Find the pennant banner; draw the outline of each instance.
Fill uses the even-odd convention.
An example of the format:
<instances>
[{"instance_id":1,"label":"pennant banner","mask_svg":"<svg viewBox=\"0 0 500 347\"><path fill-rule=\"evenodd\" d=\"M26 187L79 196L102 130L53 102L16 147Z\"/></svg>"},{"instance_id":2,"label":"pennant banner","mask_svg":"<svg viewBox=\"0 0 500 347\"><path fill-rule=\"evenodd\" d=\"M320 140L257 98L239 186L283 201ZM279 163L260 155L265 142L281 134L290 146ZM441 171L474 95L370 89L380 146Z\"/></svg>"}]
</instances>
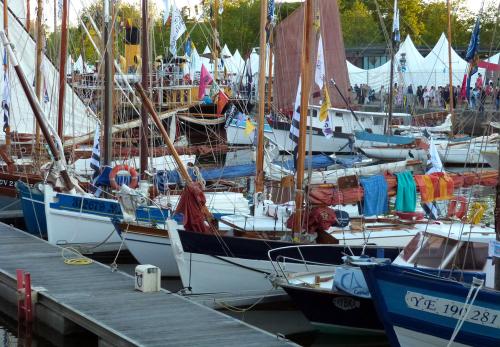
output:
<instances>
[{"instance_id":1,"label":"pennant banner","mask_svg":"<svg viewBox=\"0 0 500 347\"><path fill-rule=\"evenodd\" d=\"M212 83L213 79L212 77L206 68L204 64L202 64L202 66L200 74L200 79L199 88L198 99L200 99L201 100L204 96L206 87Z\"/></svg>"},{"instance_id":2,"label":"pennant banner","mask_svg":"<svg viewBox=\"0 0 500 347\"><path fill-rule=\"evenodd\" d=\"M181 14L180 10L174 5L172 7L172 17L170 37L170 51L172 55L176 56L177 50L176 45L177 41L186 30L186 27Z\"/></svg>"},{"instance_id":3,"label":"pennant banner","mask_svg":"<svg viewBox=\"0 0 500 347\"><path fill-rule=\"evenodd\" d=\"M301 90L301 79L299 76L299 81L297 91L294 107L293 115L292 120L292 125L291 123L289 138L298 145L299 136L300 118L300 112Z\"/></svg>"},{"instance_id":4,"label":"pennant banner","mask_svg":"<svg viewBox=\"0 0 500 347\"><path fill-rule=\"evenodd\" d=\"M322 37L320 34L319 38L317 54L316 66L315 71L315 82L320 89L323 88L325 81L326 72L323 45Z\"/></svg>"}]
</instances>

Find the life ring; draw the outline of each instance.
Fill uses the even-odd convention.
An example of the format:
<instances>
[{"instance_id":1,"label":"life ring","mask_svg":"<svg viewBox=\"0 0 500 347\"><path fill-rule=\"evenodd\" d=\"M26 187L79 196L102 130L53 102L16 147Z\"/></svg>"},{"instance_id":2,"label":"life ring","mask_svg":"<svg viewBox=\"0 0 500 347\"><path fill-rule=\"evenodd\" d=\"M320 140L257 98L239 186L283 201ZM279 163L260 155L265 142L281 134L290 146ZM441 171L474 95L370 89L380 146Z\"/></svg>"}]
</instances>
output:
<instances>
[{"instance_id":1,"label":"life ring","mask_svg":"<svg viewBox=\"0 0 500 347\"><path fill-rule=\"evenodd\" d=\"M422 212L401 212L398 211L394 212L394 214L403 220L411 220L415 221L416 220L420 220L424 219L424 213Z\"/></svg>"},{"instance_id":2,"label":"life ring","mask_svg":"<svg viewBox=\"0 0 500 347\"><path fill-rule=\"evenodd\" d=\"M455 217L459 219L462 219L466 214L468 206L466 197L461 196L457 196L459 197L453 197L450 201L448 207L448 211L447 216L450 218ZM457 203L460 202L460 206L457 211Z\"/></svg>"},{"instance_id":3,"label":"life ring","mask_svg":"<svg viewBox=\"0 0 500 347\"><path fill-rule=\"evenodd\" d=\"M121 171L126 171L130 174L131 178L131 182L127 186L133 189L137 187L138 185L139 177L138 179L138 174L135 168L132 167L125 164L126 165L116 165L112 170L110 173L109 178L111 186L113 189L118 190L120 189L120 185L116 182L116 178L117 174Z\"/></svg>"}]
</instances>

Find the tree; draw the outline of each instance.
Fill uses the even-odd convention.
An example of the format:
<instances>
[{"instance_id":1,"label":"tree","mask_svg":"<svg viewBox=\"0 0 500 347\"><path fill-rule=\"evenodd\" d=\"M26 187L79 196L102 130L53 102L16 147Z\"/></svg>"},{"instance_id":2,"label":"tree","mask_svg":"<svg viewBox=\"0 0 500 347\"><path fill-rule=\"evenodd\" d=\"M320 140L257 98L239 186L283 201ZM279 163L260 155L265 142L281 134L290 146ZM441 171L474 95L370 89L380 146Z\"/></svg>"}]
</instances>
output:
<instances>
[{"instance_id":1,"label":"tree","mask_svg":"<svg viewBox=\"0 0 500 347\"><path fill-rule=\"evenodd\" d=\"M371 12L365 4L360 0L355 0L350 7L344 7L344 11L341 15L341 21L345 46L358 46L383 42L383 40L378 23L374 18Z\"/></svg>"}]
</instances>

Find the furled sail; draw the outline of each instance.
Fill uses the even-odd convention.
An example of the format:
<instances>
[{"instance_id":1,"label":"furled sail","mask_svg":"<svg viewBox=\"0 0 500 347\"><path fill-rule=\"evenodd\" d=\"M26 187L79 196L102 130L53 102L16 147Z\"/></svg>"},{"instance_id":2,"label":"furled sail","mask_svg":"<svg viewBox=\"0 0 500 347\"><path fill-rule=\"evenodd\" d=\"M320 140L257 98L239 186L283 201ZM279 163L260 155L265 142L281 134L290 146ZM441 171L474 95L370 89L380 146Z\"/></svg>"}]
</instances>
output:
<instances>
[{"instance_id":1,"label":"furled sail","mask_svg":"<svg viewBox=\"0 0 500 347\"><path fill-rule=\"evenodd\" d=\"M35 42L24 28L23 19L15 16L12 10L20 10L13 8L9 13L9 40L13 43L18 60L28 80L34 83L36 54L35 53ZM70 137L83 135L92 132L95 127L95 120L88 115L86 107L82 101L73 91L71 87L67 84L65 96L65 110L64 135ZM13 132L32 134L35 132L35 118L19 82L11 68L10 75L11 98L10 115L10 127ZM53 127L57 128L58 88L58 70L45 55L42 66L42 73L44 80L42 91L45 95L42 105L47 116ZM5 139L5 133L0 132L0 139ZM4 50L0 48L0 55L3 60ZM0 14L3 19L3 7L0 6Z\"/></svg>"}]
</instances>

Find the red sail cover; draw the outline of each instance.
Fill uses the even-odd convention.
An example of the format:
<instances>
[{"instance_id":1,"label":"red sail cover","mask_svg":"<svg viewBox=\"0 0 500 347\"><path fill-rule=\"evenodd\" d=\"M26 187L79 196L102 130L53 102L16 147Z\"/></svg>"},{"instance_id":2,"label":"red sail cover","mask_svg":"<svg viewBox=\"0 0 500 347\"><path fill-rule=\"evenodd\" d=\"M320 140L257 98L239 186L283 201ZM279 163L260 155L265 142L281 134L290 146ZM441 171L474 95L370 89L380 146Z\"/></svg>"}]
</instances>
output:
<instances>
[{"instance_id":1,"label":"red sail cover","mask_svg":"<svg viewBox=\"0 0 500 347\"><path fill-rule=\"evenodd\" d=\"M187 184L187 185L182 193L175 213L183 213L183 224L186 230L191 231L205 233L209 233L210 229L201 208L206 204L206 199L200 184L195 182Z\"/></svg>"},{"instance_id":2,"label":"red sail cover","mask_svg":"<svg viewBox=\"0 0 500 347\"><path fill-rule=\"evenodd\" d=\"M273 47L275 65L274 69L274 100L279 110L286 114L291 114L295 100L300 72L304 13L302 5L281 22L274 30L274 49ZM334 79L343 95L347 98L350 84L348 74L339 12L336 0L318 0L317 4L320 15L321 36L323 40L326 71L326 80ZM328 90L333 107L346 107L335 88L329 83ZM311 74L313 72L316 60L318 40L313 45ZM313 82L311 89L312 95L320 90ZM314 98L312 104L319 104L320 98Z\"/></svg>"}]
</instances>

